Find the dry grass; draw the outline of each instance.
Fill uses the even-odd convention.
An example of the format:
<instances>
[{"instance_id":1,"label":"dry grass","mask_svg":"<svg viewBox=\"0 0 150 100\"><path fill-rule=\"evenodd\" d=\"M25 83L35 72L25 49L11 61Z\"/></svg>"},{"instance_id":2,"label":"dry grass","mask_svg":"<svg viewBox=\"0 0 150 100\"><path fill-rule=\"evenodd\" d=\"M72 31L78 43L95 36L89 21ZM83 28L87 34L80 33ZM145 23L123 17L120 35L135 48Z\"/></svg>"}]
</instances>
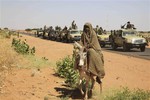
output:
<instances>
[{"instance_id":1,"label":"dry grass","mask_svg":"<svg viewBox=\"0 0 150 100\"><path fill-rule=\"evenodd\" d=\"M18 54L11 48L10 40L8 39L7 39L3 38L5 39L0 39L0 44L1 42L0 49L0 71L3 71L5 69L12 69L10 68L16 65L19 58Z\"/></svg>"},{"instance_id":2,"label":"dry grass","mask_svg":"<svg viewBox=\"0 0 150 100\"><path fill-rule=\"evenodd\" d=\"M4 86L3 85L3 81L7 75L8 75L12 68L16 66L19 58L20 58L16 52L11 48L11 44L10 39L4 38L1 36L0 37L0 44L1 42L0 49L0 87Z\"/></svg>"},{"instance_id":3,"label":"dry grass","mask_svg":"<svg viewBox=\"0 0 150 100\"><path fill-rule=\"evenodd\" d=\"M1 91L2 86L3 88L3 83L5 79L6 76L11 73L13 68L37 68L46 67L51 65L48 61L42 58L39 58L35 56L31 55L23 55L19 54L16 52L15 51L11 46L12 39L11 38L7 38L2 35L6 33L2 33L0 30L0 93Z\"/></svg>"}]
</instances>

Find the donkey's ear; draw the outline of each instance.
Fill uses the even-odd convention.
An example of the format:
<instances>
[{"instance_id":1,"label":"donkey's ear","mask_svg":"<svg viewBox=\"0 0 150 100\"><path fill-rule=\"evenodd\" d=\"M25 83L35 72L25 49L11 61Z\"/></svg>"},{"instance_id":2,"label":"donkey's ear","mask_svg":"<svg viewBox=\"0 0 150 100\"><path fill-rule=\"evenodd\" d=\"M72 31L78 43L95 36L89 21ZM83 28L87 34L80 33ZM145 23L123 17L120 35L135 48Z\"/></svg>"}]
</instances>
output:
<instances>
[{"instance_id":1,"label":"donkey's ear","mask_svg":"<svg viewBox=\"0 0 150 100\"><path fill-rule=\"evenodd\" d=\"M82 49L82 47L79 43L75 41L74 44L74 46L80 48L78 49Z\"/></svg>"}]
</instances>

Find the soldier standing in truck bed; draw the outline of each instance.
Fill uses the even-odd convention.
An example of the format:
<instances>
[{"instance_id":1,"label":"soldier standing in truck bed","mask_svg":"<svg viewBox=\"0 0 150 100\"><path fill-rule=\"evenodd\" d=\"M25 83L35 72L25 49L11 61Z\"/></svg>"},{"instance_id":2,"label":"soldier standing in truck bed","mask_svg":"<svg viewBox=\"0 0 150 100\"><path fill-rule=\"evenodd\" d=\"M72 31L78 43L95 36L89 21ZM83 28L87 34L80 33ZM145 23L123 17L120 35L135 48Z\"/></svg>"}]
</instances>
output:
<instances>
[{"instance_id":1,"label":"soldier standing in truck bed","mask_svg":"<svg viewBox=\"0 0 150 100\"><path fill-rule=\"evenodd\" d=\"M131 26L130 21L128 21L127 24L126 28L129 29L133 28L132 27L132 24Z\"/></svg>"}]
</instances>

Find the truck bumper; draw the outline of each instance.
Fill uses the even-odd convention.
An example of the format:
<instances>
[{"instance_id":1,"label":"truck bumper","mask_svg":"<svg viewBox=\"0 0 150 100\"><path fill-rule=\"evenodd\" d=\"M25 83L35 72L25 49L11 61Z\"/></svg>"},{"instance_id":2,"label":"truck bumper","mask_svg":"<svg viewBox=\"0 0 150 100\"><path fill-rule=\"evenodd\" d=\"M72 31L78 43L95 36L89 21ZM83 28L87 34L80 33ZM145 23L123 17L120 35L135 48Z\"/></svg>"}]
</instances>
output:
<instances>
[{"instance_id":1,"label":"truck bumper","mask_svg":"<svg viewBox=\"0 0 150 100\"><path fill-rule=\"evenodd\" d=\"M110 45L112 43L109 41L99 41L100 44L105 45Z\"/></svg>"},{"instance_id":2,"label":"truck bumper","mask_svg":"<svg viewBox=\"0 0 150 100\"><path fill-rule=\"evenodd\" d=\"M127 46L131 48L139 48L147 45L145 44L147 43L141 44L134 44L128 43Z\"/></svg>"}]
</instances>

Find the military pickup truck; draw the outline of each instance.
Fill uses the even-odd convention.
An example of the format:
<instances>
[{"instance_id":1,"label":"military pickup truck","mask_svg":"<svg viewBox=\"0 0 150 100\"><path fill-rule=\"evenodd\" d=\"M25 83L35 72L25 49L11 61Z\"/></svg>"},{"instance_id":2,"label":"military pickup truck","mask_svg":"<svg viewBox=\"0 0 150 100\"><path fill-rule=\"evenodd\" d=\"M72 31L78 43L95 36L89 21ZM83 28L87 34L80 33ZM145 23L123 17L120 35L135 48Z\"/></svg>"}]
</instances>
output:
<instances>
[{"instance_id":1,"label":"military pickup truck","mask_svg":"<svg viewBox=\"0 0 150 100\"><path fill-rule=\"evenodd\" d=\"M38 29L37 31L37 35L36 33L37 37L38 37L42 36L43 32L43 30L42 29Z\"/></svg>"},{"instance_id":2,"label":"military pickup truck","mask_svg":"<svg viewBox=\"0 0 150 100\"><path fill-rule=\"evenodd\" d=\"M110 33L106 32L108 33L104 34L98 35L100 34L97 35L98 39L99 42L101 47L103 48L107 45L111 45L111 43L109 39Z\"/></svg>"},{"instance_id":3,"label":"military pickup truck","mask_svg":"<svg viewBox=\"0 0 150 100\"><path fill-rule=\"evenodd\" d=\"M72 29L73 30L68 30L70 31L66 34L66 38L67 42L80 41L81 37L81 31L80 30Z\"/></svg>"},{"instance_id":4,"label":"military pickup truck","mask_svg":"<svg viewBox=\"0 0 150 100\"><path fill-rule=\"evenodd\" d=\"M121 30L117 30L115 33L111 34L110 40L111 40L112 49L114 49L114 50L118 48L116 47L123 47L123 51L128 51L133 48L141 49L139 50L142 52L146 51L145 50L146 43L146 39L141 37L137 36L137 31L134 29L119 29Z\"/></svg>"}]
</instances>

